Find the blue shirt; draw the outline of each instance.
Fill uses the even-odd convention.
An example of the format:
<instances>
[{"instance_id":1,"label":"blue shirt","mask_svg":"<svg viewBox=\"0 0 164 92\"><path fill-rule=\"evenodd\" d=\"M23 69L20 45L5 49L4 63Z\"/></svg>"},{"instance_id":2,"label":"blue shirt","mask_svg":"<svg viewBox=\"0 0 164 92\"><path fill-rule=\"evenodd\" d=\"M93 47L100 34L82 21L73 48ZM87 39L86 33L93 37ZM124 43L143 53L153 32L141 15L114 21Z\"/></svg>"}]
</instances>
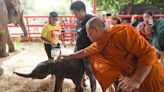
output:
<instances>
[{"instance_id":1,"label":"blue shirt","mask_svg":"<svg viewBox=\"0 0 164 92\"><path fill-rule=\"evenodd\" d=\"M162 19L158 19L151 27L154 31L154 36L152 41L152 45L156 48L161 51L164 51L164 18Z\"/></svg>"}]
</instances>

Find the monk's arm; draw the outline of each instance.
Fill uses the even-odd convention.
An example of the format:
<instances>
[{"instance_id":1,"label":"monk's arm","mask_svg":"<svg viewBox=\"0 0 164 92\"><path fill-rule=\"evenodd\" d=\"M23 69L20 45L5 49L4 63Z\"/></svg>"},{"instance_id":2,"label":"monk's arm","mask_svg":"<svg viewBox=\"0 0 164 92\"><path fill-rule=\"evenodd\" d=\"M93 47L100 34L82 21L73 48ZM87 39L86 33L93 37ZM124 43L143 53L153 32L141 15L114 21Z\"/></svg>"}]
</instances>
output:
<instances>
[{"instance_id":1,"label":"monk's arm","mask_svg":"<svg viewBox=\"0 0 164 92\"><path fill-rule=\"evenodd\" d=\"M91 55L95 53L87 51L83 49L81 50L76 52L70 55L69 54L69 58L83 58Z\"/></svg>"},{"instance_id":2,"label":"monk's arm","mask_svg":"<svg viewBox=\"0 0 164 92\"><path fill-rule=\"evenodd\" d=\"M132 41L135 41L135 44L131 44L132 52L138 59L137 60L137 68L132 78L138 82L139 84L143 84L142 83L146 77L147 77L150 72L152 67L156 60L156 58L155 49L142 37L136 33L133 33L133 34L135 37L136 38Z\"/></svg>"},{"instance_id":3,"label":"monk's arm","mask_svg":"<svg viewBox=\"0 0 164 92\"><path fill-rule=\"evenodd\" d=\"M145 31L148 33L146 34L150 34L149 35L153 33L155 31L149 26L151 25L147 25L146 27L145 25Z\"/></svg>"},{"instance_id":4,"label":"monk's arm","mask_svg":"<svg viewBox=\"0 0 164 92\"><path fill-rule=\"evenodd\" d=\"M140 84L141 84L149 73L152 67L152 65L145 64L144 66L140 66L139 69L138 67L132 78L138 82Z\"/></svg>"},{"instance_id":5,"label":"monk's arm","mask_svg":"<svg viewBox=\"0 0 164 92\"><path fill-rule=\"evenodd\" d=\"M148 64L140 65L137 69L133 76L133 79L137 80L140 85L144 80L151 70L152 66L152 62L151 64ZM145 27L145 31L150 34L155 31L150 27L151 26L147 24ZM152 54L147 54L147 55L144 56L150 57L152 56L153 57L155 56ZM151 51L149 52L153 53L155 52L151 49L148 49ZM141 49L145 48L144 47L142 45ZM148 62L151 60L147 59L147 63ZM149 50L147 49L144 50L146 51L144 52L148 52L146 50ZM141 56L143 59L144 57L143 55L143 57ZM144 41L142 42L145 43L147 45ZM142 61L139 62L142 63ZM143 39L138 39L141 40Z\"/></svg>"},{"instance_id":6,"label":"monk's arm","mask_svg":"<svg viewBox=\"0 0 164 92\"><path fill-rule=\"evenodd\" d=\"M99 52L99 49L95 48L98 47L97 44L93 43L92 44L84 49L81 50L69 55L61 55L60 54L59 59L65 59L78 58L82 58L87 57L93 54L95 54Z\"/></svg>"},{"instance_id":7,"label":"monk's arm","mask_svg":"<svg viewBox=\"0 0 164 92\"><path fill-rule=\"evenodd\" d=\"M132 78L141 84L148 75L150 72L152 67L157 59L156 56L155 49L140 35L138 31L133 28L128 27L130 28L126 29L128 31L125 31L125 35L124 35L120 38L124 39L124 42L122 43L126 50L131 54L137 57L137 66L136 70L133 75Z\"/></svg>"}]
</instances>

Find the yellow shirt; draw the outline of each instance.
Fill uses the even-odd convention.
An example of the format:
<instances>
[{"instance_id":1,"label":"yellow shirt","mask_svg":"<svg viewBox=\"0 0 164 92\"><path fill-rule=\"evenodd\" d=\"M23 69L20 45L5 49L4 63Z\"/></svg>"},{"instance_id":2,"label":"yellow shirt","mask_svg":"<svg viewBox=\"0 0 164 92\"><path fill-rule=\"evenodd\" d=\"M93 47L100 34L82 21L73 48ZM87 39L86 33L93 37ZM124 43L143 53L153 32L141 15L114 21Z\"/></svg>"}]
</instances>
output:
<instances>
[{"instance_id":1,"label":"yellow shirt","mask_svg":"<svg viewBox=\"0 0 164 92\"><path fill-rule=\"evenodd\" d=\"M58 22L57 24L56 22L56 25L46 24L43 28L42 32L41 37L44 37L51 41L52 43L57 44L59 43L59 36L61 33L61 27Z\"/></svg>"}]
</instances>

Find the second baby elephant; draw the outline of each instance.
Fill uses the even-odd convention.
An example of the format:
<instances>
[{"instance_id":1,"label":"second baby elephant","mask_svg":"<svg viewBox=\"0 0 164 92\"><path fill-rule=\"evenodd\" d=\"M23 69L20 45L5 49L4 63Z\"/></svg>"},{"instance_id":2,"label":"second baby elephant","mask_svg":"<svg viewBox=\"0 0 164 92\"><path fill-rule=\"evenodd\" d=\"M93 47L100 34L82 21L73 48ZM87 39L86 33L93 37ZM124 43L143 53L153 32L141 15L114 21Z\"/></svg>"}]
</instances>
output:
<instances>
[{"instance_id":1,"label":"second baby elephant","mask_svg":"<svg viewBox=\"0 0 164 92\"><path fill-rule=\"evenodd\" d=\"M56 76L56 79L54 92L62 92L62 86L64 78L68 78L72 80L76 87L75 88L75 92L83 92L83 89L81 84L83 75L84 75L84 67L82 63L84 62L82 61L78 61L81 59L71 59L69 60L65 60L61 61L59 60L45 61L40 63L34 68L32 72L28 74L24 74L16 72L13 72L16 74L23 77L28 77L26 78L30 77L34 79L42 79L46 77L48 76L46 75L52 74ZM91 87L92 92L94 92L96 91L92 88ZM96 83L92 85L94 85L94 88L96 88Z\"/></svg>"}]
</instances>

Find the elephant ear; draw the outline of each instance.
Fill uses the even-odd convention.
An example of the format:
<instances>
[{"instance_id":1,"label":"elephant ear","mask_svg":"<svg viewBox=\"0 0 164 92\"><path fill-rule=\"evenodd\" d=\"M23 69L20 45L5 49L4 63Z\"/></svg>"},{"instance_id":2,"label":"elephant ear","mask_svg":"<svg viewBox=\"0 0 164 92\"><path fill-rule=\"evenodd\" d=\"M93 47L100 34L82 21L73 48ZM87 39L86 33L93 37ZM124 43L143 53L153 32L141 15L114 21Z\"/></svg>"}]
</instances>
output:
<instances>
[{"instance_id":1,"label":"elephant ear","mask_svg":"<svg viewBox=\"0 0 164 92\"><path fill-rule=\"evenodd\" d=\"M8 15L9 23L12 23L17 24L19 19L20 19L23 13L23 9L21 7L20 1L18 0L6 0L7 2L7 7L8 5L7 11L8 9Z\"/></svg>"},{"instance_id":2,"label":"elephant ear","mask_svg":"<svg viewBox=\"0 0 164 92\"><path fill-rule=\"evenodd\" d=\"M22 10L20 0L10 0L10 2L13 7L13 8L18 14L22 12Z\"/></svg>"}]
</instances>

